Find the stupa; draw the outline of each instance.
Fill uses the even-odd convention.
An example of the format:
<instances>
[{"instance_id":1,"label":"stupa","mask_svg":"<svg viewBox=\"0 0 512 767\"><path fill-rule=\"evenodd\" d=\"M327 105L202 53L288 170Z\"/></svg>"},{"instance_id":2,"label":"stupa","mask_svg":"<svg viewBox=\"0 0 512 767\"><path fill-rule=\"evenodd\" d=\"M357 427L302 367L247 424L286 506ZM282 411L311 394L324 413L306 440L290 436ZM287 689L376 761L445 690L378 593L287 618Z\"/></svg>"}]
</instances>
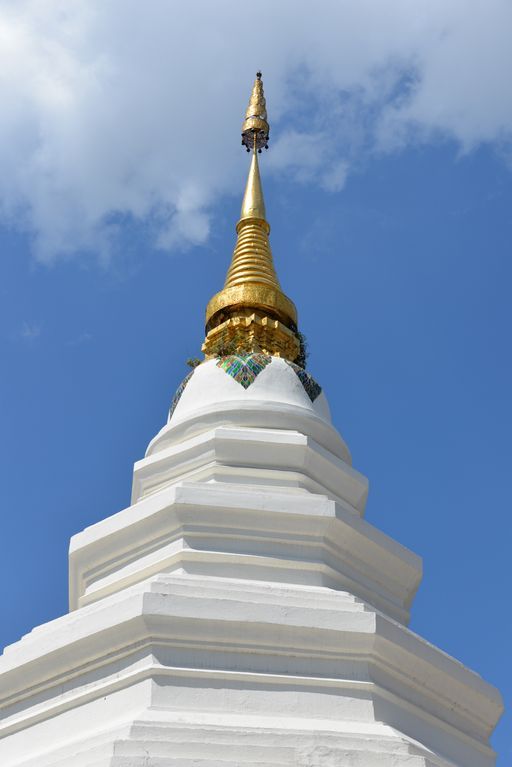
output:
<instances>
[{"instance_id":1,"label":"stupa","mask_svg":"<svg viewBox=\"0 0 512 767\"><path fill-rule=\"evenodd\" d=\"M275 767L279 765L361 767L491 767L496 760L488 741L502 709L499 693L476 674L407 629L410 608L422 575L420 558L364 521L368 480L352 467L349 449L332 424L327 399L320 385L306 369L295 305L282 291L274 268L257 155L268 145L269 129L261 76L258 72L242 130L242 143L252 156L233 257L223 289L212 298L206 311L205 359L192 370L176 391L166 423L134 467L132 505L72 537L69 555L70 613L35 629L5 650L0 662L0 767Z\"/></svg>"}]
</instances>

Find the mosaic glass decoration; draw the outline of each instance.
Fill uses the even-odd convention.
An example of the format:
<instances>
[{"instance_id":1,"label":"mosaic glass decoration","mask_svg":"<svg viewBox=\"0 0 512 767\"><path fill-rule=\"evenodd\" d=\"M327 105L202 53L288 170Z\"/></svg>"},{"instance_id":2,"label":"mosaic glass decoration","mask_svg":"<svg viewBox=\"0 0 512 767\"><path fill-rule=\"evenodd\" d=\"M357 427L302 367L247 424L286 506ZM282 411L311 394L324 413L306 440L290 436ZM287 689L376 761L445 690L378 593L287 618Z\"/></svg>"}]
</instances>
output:
<instances>
[{"instance_id":1,"label":"mosaic glass decoration","mask_svg":"<svg viewBox=\"0 0 512 767\"><path fill-rule=\"evenodd\" d=\"M169 411L169 420L170 420L181 397L186 387L194 372L192 369L187 375L180 384L175 393L172 400Z\"/></svg>"},{"instance_id":2,"label":"mosaic glass decoration","mask_svg":"<svg viewBox=\"0 0 512 767\"><path fill-rule=\"evenodd\" d=\"M288 361L288 363L294 371L301 382L311 402L315 401L322 391L321 387L308 372L294 363Z\"/></svg>"},{"instance_id":3,"label":"mosaic glass decoration","mask_svg":"<svg viewBox=\"0 0 512 767\"><path fill-rule=\"evenodd\" d=\"M271 356L260 353L255 353L251 354L234 354L219 358L216 365L223 370L246 389L253 383L259 374L272 360Z\"/></svg>"}]
</instances>

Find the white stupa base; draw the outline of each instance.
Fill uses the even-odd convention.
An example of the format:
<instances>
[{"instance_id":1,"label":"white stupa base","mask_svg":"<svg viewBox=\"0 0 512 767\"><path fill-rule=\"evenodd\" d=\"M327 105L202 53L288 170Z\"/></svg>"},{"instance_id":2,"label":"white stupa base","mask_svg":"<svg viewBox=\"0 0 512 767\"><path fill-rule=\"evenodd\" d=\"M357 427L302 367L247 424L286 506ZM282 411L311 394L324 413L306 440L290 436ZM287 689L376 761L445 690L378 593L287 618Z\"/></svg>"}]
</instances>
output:
<instances>
[{"instance_id":1,"label":"white stupa base","mask_svg":"<svg viewBox=\"0 0 512 767\"><path fill-rule=\"evenodd\" d=\"M145 457L135 465L131 506L73 536L70 548L70 614L37 628L5 651L0 661L0 767L276 767L493 767L495 758L487 742L502 709L500 696L491 685L405 628L421 575L421 559L364 521L368 482L352 465L348 448L332 426L324 393L311 400L295 371L281 359L273 359L247 390L210 360L195 369L168 423L151 442Z\"/></svg>"},{"instance_id":2,"label":"white stupa base","mask_svg":"<svg viewBox=\"0 0 512 767\"><path fill-rule=\"evenodd\" d=\"M138 719L130 725L99 733L87 743L70 743L52 755L50 762L41 756L23 764L27 767L148 767L233 767L240 764L249 767L338 767L347 765L351 767L451 767L451 762L440 759L385 725L352 726L346 730L341 726L333 729L330 722L317 721L311 730L308 722L288 723L284 717L279 726L268 716L249 721L243 717L231 717L231 721L221 725L218 717L206 716L182 722L180 717L166 714L164 719L160 712L149 712L151 719Z\"/></svg>"},{"instance_id":3,"label":"white stupa base","mask_svg":"<svg viewBox=\"0 0 512 767\"><path fill-rule=\"evenodd\" d=\"M349 594L321 587L269 584L183 574L160 574L40 627L5 651L1 666L4 716L0 731L0 764L4 767L155 767L177 765L349 765L353 767L449 767L492 767L495 755L485 742L500 706L499 695L477 676L397 623Z\"/></svg>"}]
</instances>

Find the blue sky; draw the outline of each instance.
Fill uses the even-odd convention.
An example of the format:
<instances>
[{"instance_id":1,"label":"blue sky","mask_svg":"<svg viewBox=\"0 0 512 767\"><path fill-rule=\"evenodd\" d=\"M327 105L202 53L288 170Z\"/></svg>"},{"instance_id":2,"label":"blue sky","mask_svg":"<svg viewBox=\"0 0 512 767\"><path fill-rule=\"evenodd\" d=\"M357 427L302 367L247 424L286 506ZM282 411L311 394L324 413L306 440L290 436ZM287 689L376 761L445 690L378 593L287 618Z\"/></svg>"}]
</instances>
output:
<instances>
[{"instance_id":1,"label":"blue sky","mask_svg":"<svg viewBox=\"0 0 512 767\"><path fill-rule=\"evenodd\" d=\"M495 683L510 702L510 596L512 365L511 356L512 100L504 73L512 64L502 33L512 18L509 4L495 1L416 3L389 2L385 15L379 2L321 2L315 24L299 13L285 38L286 1L257 41L248 19L233 19L231 4L219 2L214 19L208 5L171 15L163 2L142 17L137 3L124 2L122 18L101 3L0 2L1 79L0 158L4 170L0 184L0 341L4 365L0 385L3 488L0 645L8 644L35 626L67 611L67 543L73 533L129 504L132 466L164 421L173 392L187 371L185 359L200 353L205 303L222 285L231 254L248 159L239 146L239 128L256 68L262 66L271 124L271 147L261 164L275 263L285 292L295 300L310 349L310 369L326 391L336 425L351 448L355 467L370 477L367 520L424 557L425 575L413 608L411 628ZM512 760L511 718L506 713L493 738L500 767Z\"/></svg>"}]
</instances>

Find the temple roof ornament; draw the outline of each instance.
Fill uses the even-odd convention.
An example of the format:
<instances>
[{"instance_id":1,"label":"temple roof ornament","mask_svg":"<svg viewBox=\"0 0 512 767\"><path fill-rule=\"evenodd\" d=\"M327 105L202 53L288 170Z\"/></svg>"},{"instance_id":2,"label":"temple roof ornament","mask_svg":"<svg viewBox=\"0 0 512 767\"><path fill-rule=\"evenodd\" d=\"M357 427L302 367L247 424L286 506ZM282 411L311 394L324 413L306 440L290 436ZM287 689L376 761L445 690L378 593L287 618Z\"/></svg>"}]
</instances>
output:
<instances>
[{"instance_id":1,"label":"temple roof ornament","mask_svg":"<svg viewBox=\"0 0 512 767\"><path fill-rule=\"evenodd\" d=\"M263 147L268 148L269 128L261 72L258 71L242 128L242 145L252 154L251 163L241 210L241 216L236 227L237 241L223 289L209 301L206 311L206 336L203 348L206 358L242 351L248 353L264 353L294 361L300 356L300 341L297 329L297 312L294 304L282 291L275 269L269 241L270 226L267 221L258 160L258 156Z\"/></svg>"},{"instance_id":2,"label":"temple roof ornament","mask_svg":"<svg viewBox=\"0 0 512 767\"><path fill-rule=\"evenodd\" d=\"M269 130L269 125L267 119L266 103L264 95L262 79L262 74L260 71L256 73L256 78L251 95L245 118L242 127L242 144L246 147L248 152L256 148L261 154L261 150L264 146L268 150Z\"/></svg>"}]
</instances>

